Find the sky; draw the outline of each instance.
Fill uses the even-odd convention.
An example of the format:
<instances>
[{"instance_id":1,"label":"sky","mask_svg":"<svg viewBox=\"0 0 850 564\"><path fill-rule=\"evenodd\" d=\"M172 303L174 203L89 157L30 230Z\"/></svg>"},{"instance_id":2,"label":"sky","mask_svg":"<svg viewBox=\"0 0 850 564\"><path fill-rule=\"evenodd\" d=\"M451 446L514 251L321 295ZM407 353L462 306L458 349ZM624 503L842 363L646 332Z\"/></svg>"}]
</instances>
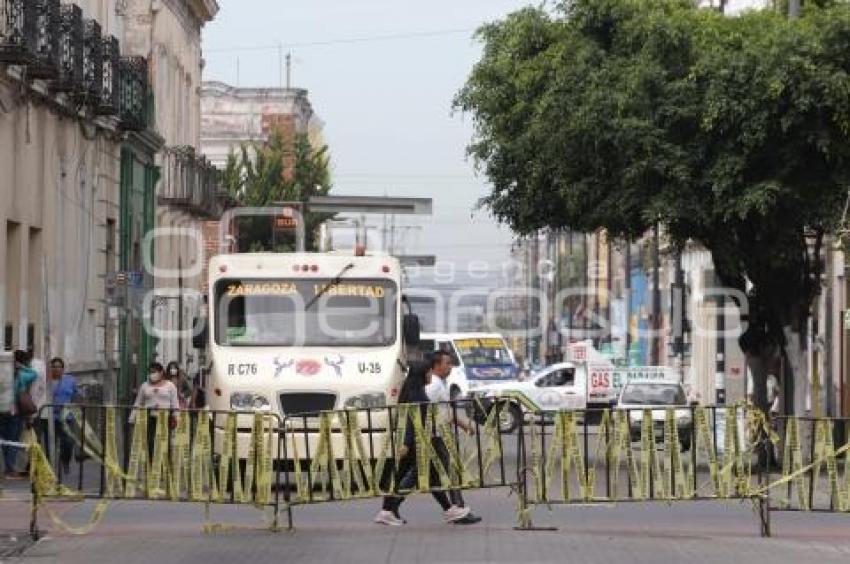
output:
<instances>
[{"instance_id":1,"label":"sky","mask_svg":"<svg viewBox=\"0 0 850 564\"><path fill-rule=\"evenodd\" d=\"M461 269L471 261L485 260L494 265L508 259L512 236L508 229L497 226L485 210L475 211L476 201L488 191L487 184L464 154L473 133L469 118L451 114L451 101L480 55L480 46L472 39L473 31L483 23L493 21L529 4L523 0L432 0L423 3L410 0L220 0L221 12L204 30L205 79L247 86L279 86L283 77L279 45L293 56L292 86L307 89L313 108L325 124L324 135L331 152L335 194L433 197L435 215L427 220L398 217L397 225L422 225L422 229L398 229L398 242L408 254L433 254ZM763 0L729 0L730 13Z\"/></svg>"},{"instance_id":2,"label":"sky","mask_svg":"<svg viewBox=\"0 0 850 564\"><path fill-rule=\"evenodd\" d=\"M323 122L325 139L332 154L334 193L348 195L432 197L434 214L429 220L397 217L397 225L422 224L423 230L397 230L398 240L409 254L434 254L440 260L463 265L478 259L496 263L507 259L512 238L509 230L498 227L485 210L474 212L476 201L488 192L487 184L464 154L473 132L469 118L452 114L451 101L480 55L480 46L472 39L473 31L483 23L499 19L529 3L521 0L432 0L424 3L407 0L220 0L221 12L204 30L205 80L219 80L233 84L242 86L278 86L280 82L278 43L293 56L292 86L307 89L314 109Z\"/></svg>"}]
</instances>

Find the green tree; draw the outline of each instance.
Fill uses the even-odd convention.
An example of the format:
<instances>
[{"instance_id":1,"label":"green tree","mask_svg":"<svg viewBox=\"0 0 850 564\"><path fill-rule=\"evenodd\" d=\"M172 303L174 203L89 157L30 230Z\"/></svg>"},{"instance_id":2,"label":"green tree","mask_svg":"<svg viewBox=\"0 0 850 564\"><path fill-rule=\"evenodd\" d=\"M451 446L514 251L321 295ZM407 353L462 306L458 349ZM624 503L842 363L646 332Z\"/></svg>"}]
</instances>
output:
<instances>
[{"instance_id":1,"label":"green tree","mask_svg":"<svg viewBox=\"0 0 850 564\"><path fill-rule=\"evenodd\" d=\"M454 106L473 115L476 134L468 150L492 183L492 191L481 203L520 234L548 226L590 231L605 227L612 236L634 239L658 222L677 247L692 239L710 250L721 282L747 295L747 329L739 340L755 376L757 402L765 405L765 363L784 353L792 366L799 366L808 312L819 289L823 239L840 226L848 184L850 113L850 8L845 4L808 8L800 19L789 20L776 10L752 11L732 19L684 0L571 0L550 9L525 9L478 31L485 48Z\"/></svg>"},{"instance_id":2,"label":"green tree","mask_svg":"<svg viewBox=\"0 0 850 564\"><path fill-rule=\"evenodd\" d=\"M230 152L222 178L226 191L244 207L265 207L281 202L307 202L311 196L327 195L332 187L330 172L328 149L326 145L317 149L312 146L306 134L297 134L290 142L279 130L275 130L266 142L240 146L239 152ZM240 219L238 226L240 251L293 251L295 247L294 235L279 242L273 237L271 218L265 217ZM304 214L305 226L305 245L308 251L317 250L317 227L332 216L325 214Z\"/></svg>"}]
</instances>

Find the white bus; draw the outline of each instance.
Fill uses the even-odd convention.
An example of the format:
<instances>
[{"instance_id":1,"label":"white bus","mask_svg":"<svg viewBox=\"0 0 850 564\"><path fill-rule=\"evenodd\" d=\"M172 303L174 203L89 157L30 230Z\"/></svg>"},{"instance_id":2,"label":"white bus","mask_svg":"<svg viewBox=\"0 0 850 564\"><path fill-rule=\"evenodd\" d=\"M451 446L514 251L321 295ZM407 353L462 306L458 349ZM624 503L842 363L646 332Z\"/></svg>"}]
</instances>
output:
<instances>
[{"instance_id":1,"label":"white bus","mask_svg":"<svg viewBox=\"0 0 850 564\"><path fill-rule=\"evenodd\" d=\"M211 371L207 387L208 403L210 410L267 410L284 417L350 408L379 408L396 403L404 375L407 343L418 343L418 319L402 312L401 265L397 259L386 255L357 256L338 253L249 253L214 256L210 262L209 344ZM247 433L238 437L239 457L247 456ZM298 426L300 418L294 418L293 425Z\"/></svg>"}]
</instances>

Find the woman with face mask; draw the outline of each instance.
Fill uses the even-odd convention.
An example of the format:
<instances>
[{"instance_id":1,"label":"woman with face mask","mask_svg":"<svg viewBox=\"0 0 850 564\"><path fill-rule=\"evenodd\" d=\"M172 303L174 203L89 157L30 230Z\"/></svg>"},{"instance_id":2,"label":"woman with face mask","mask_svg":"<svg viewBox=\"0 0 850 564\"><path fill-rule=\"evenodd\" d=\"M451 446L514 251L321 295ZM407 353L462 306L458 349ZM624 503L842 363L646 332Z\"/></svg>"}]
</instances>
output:
<instances>
[{"instance_id":1,"label":"woman with face mask","mask_svg":"<svg viewBox=\"0 0 850 564\"><path fill-rule=\"evenodd\" d=\"M165 378L174 384L178 392L178 398L180 403L180 407L184 409L192 407L192 389L191 385L187 380L183 372L176 361L171 361L167 366L165 373Z\"/></svg>"},{"instance_id":2,"label":"woman with face mask","mask_svg":"<svg viewBox=\"0 0 850 564\"><path fill-rule=\"evenodd\" d=\"M147 435L149 454L152 453L156 434L157 410L169 410L169 422L171 427L179 415L178 410L180 409L178 393L174 383L164 378L164 369L160 363L152 362L149 368L147 381L140 386L129 421L133 425L136 420L137 409L148 408L148 419Z\"/></svg>"}]
</instances>

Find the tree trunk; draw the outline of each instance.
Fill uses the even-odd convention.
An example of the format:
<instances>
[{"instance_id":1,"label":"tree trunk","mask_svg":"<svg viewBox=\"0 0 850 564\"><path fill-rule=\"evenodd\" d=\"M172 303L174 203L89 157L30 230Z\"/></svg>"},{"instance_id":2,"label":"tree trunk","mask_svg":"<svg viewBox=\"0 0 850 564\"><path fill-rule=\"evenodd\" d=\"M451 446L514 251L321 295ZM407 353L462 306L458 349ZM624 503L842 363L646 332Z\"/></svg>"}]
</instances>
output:
<instances>
[{"instance_id":1,"label":"tree trunk","mask_svg":"<svg viewBox=\"0 0 850 564\"><path fill-rule=\"evenodd\" d=\"M775 361L777 356L777 351L776 347L763 347L756 352L750 352L746 353L746 359L748 371L752 379L752 383L753 387L751 400L755 406L765 414L769 414L769 400L767 394L767 377L771 367ZM767 468L770 461L768 452L768 448L765 444L765 448L759 448L757 452L758 468Z\"/></svg>"},{"instance_id":2,"label":"tree trunk","mask_svg":"<svg viewBox=\"0 0 850 564\"><path fill-rule=\"evenodd\" d=\"M803 416L807 410L807 394L810 388L809 375L805 365L807 347L806 346L805 333L793 331L791 327L785 327L784 332L786 340L784 351L787 364L784 381L782 384L783 404L792 410L789 415Z\"/></svg>"},{"instance_id":3,"label":"tree trunk","mask_svg":"<svg viewBox=\"0 0 850 564\"><path fill-rule=\"evenodd\" d=\"M767 396L767 376L771 365L775 359L776 354L774 347L766 347L758 351L758 353L748 353L746 359L753 386L751 399L754 405L765 413L769 411L769 404Z\"/></svg>"}]
</instances>

